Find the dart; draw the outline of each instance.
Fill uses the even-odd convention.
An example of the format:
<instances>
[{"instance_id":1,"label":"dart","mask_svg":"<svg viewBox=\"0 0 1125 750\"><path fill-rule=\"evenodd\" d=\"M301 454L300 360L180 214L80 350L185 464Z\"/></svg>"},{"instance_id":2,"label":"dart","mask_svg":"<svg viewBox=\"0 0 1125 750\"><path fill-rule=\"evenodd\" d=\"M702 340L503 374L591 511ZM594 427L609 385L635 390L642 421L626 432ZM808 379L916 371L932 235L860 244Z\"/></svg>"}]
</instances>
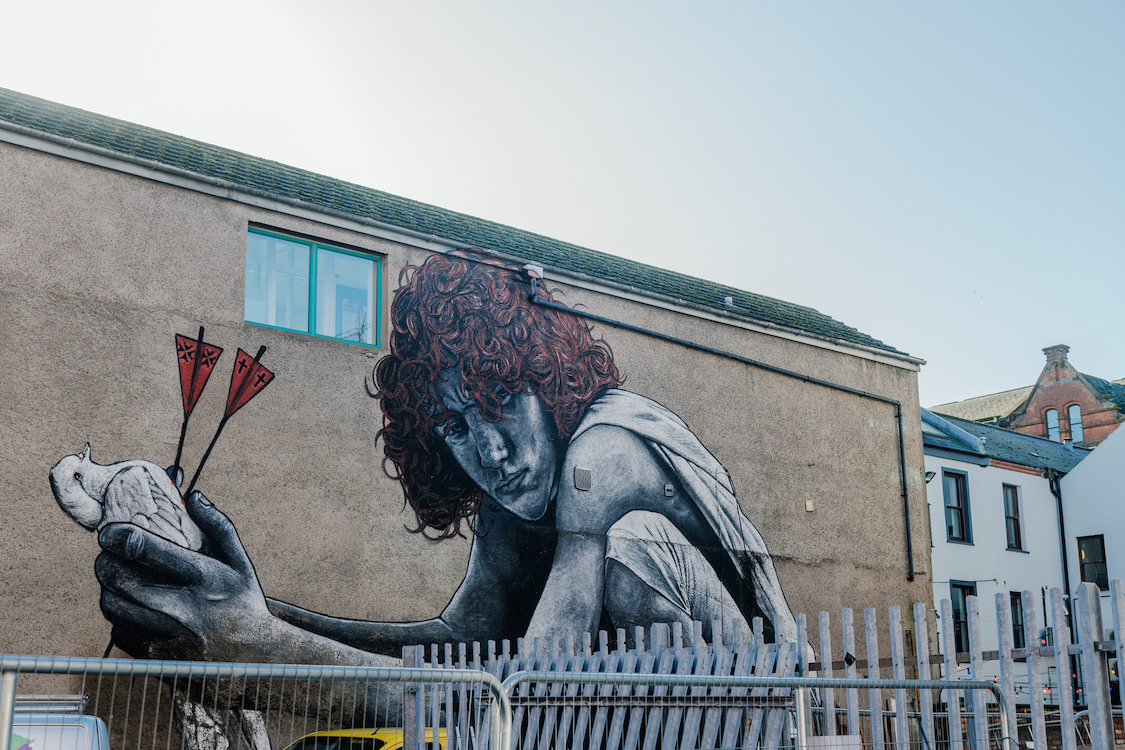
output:
<instances>
[{"instance_id":1,"label":"dart","mask_svg":"<svg viewBox=\"0 0 1125 750\"><path fill-rule=\"evenodd\" d=\"M183 403L183 420L175 460L173 464L174 470L179 468L189 419L194 408L223 350L222 348L203 342L204 327L200 326L196 341L177 333L175 339Z\"/></svg>"},{"instance_id":2,"label":"dart","mask_svg":"<svg viewBox=\"0 0 1125 750\"><path fill-rule=\"evenodd\" d=\"M253 358L239 347L232 375L224 415L205 453L200 462L184 496L190 496L200 474L228 420L240 409L267 386L274 379L274 373L261 365L260 360L268 348L262 345Z\"/></svg>"}]
</instances>

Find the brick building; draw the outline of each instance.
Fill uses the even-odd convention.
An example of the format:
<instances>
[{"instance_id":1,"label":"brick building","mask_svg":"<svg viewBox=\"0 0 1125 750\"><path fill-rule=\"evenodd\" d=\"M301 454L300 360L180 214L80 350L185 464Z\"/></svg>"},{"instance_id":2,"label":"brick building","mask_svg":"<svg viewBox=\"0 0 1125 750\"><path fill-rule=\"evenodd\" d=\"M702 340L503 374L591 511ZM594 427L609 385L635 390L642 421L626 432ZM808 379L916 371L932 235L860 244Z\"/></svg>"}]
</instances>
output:
<instances>
[{"instance_id":1,"label":"brick building","mask_svg":"<svg viewBox=\"0 0 1125 750\"><path fill-rule=\"evenodd\" d=\"M1095 446L1107 438L1125 418L1125 379L1110 381L1080 372L1066 359L1070 347L1060 344L1044 348L1046 363L1036 382L1030 386L931 407L936 413L1003 427L1025 434L1038 436L1061 442L1068 441L1087 447Z\"/></svg>"}]
</instances>

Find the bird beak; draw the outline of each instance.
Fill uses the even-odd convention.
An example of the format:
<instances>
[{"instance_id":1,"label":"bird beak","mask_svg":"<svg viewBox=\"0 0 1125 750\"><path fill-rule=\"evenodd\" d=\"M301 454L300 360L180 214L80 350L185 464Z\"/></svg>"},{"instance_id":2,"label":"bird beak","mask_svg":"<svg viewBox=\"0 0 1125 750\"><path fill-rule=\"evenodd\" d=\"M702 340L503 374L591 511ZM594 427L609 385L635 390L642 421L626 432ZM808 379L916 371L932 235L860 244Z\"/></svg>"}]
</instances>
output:
<instances>
[{"instance_id":1,"label":"bird beak","mask_svg":"<svg viewBox=\"0 0 1125 750\"><path fill-rule=\"evenodd\" d=\"M78 456L80 460L84 461L89 460L90 448L89 442L88 444L87 442L82 452Z\"/></svg>"}]
</instances>

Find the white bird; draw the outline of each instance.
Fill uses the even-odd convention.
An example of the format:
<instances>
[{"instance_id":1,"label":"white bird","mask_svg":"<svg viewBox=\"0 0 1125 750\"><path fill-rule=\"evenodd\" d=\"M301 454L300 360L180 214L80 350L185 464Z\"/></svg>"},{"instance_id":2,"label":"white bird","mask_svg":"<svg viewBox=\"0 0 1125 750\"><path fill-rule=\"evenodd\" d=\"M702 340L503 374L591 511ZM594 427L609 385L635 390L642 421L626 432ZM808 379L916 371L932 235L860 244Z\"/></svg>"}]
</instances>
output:
<instances>
[{"instance_id":1,"label":"white bird","mask_svg":"<svg viewBox=\"0 0 1125 750\"><path fill-rule=\"evenodd\" d=\"M132 460L106 465L95 464L90 457L90 447L87 443L81 454L64 456L51 470L49 477L54 496L62 510L82 526L90 530L99 530L109 523L122 522L134 524L191 550L198 550L202 544L202 532L188 515L177 486L162 468L150 461Z\"/></svg>"}]
</instances>

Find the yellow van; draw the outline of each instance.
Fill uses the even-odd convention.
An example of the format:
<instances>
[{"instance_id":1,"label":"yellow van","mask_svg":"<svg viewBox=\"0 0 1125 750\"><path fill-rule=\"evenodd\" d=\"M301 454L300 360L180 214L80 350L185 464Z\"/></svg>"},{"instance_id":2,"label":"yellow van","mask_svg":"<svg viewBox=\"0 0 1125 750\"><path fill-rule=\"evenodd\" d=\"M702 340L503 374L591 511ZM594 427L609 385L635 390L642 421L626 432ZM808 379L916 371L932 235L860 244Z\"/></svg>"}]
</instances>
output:
<instances>
[{"instance_id":1,"label":"yellow van","mask_svg":"<svg viewBox=\"0 0 1125 750\"><path fill-rule=\"evenodd\" d=\"M402 750L404 743L404 733L402 728L359 728L361 729L323 731L307 734L284 748L284 750ZM446 741L446 730L439 730L438 735L439 747L444 749ZM431 746L433 739L433 729L427 729L425 738L427 749Z\"/></svg>"}]
</instances>

